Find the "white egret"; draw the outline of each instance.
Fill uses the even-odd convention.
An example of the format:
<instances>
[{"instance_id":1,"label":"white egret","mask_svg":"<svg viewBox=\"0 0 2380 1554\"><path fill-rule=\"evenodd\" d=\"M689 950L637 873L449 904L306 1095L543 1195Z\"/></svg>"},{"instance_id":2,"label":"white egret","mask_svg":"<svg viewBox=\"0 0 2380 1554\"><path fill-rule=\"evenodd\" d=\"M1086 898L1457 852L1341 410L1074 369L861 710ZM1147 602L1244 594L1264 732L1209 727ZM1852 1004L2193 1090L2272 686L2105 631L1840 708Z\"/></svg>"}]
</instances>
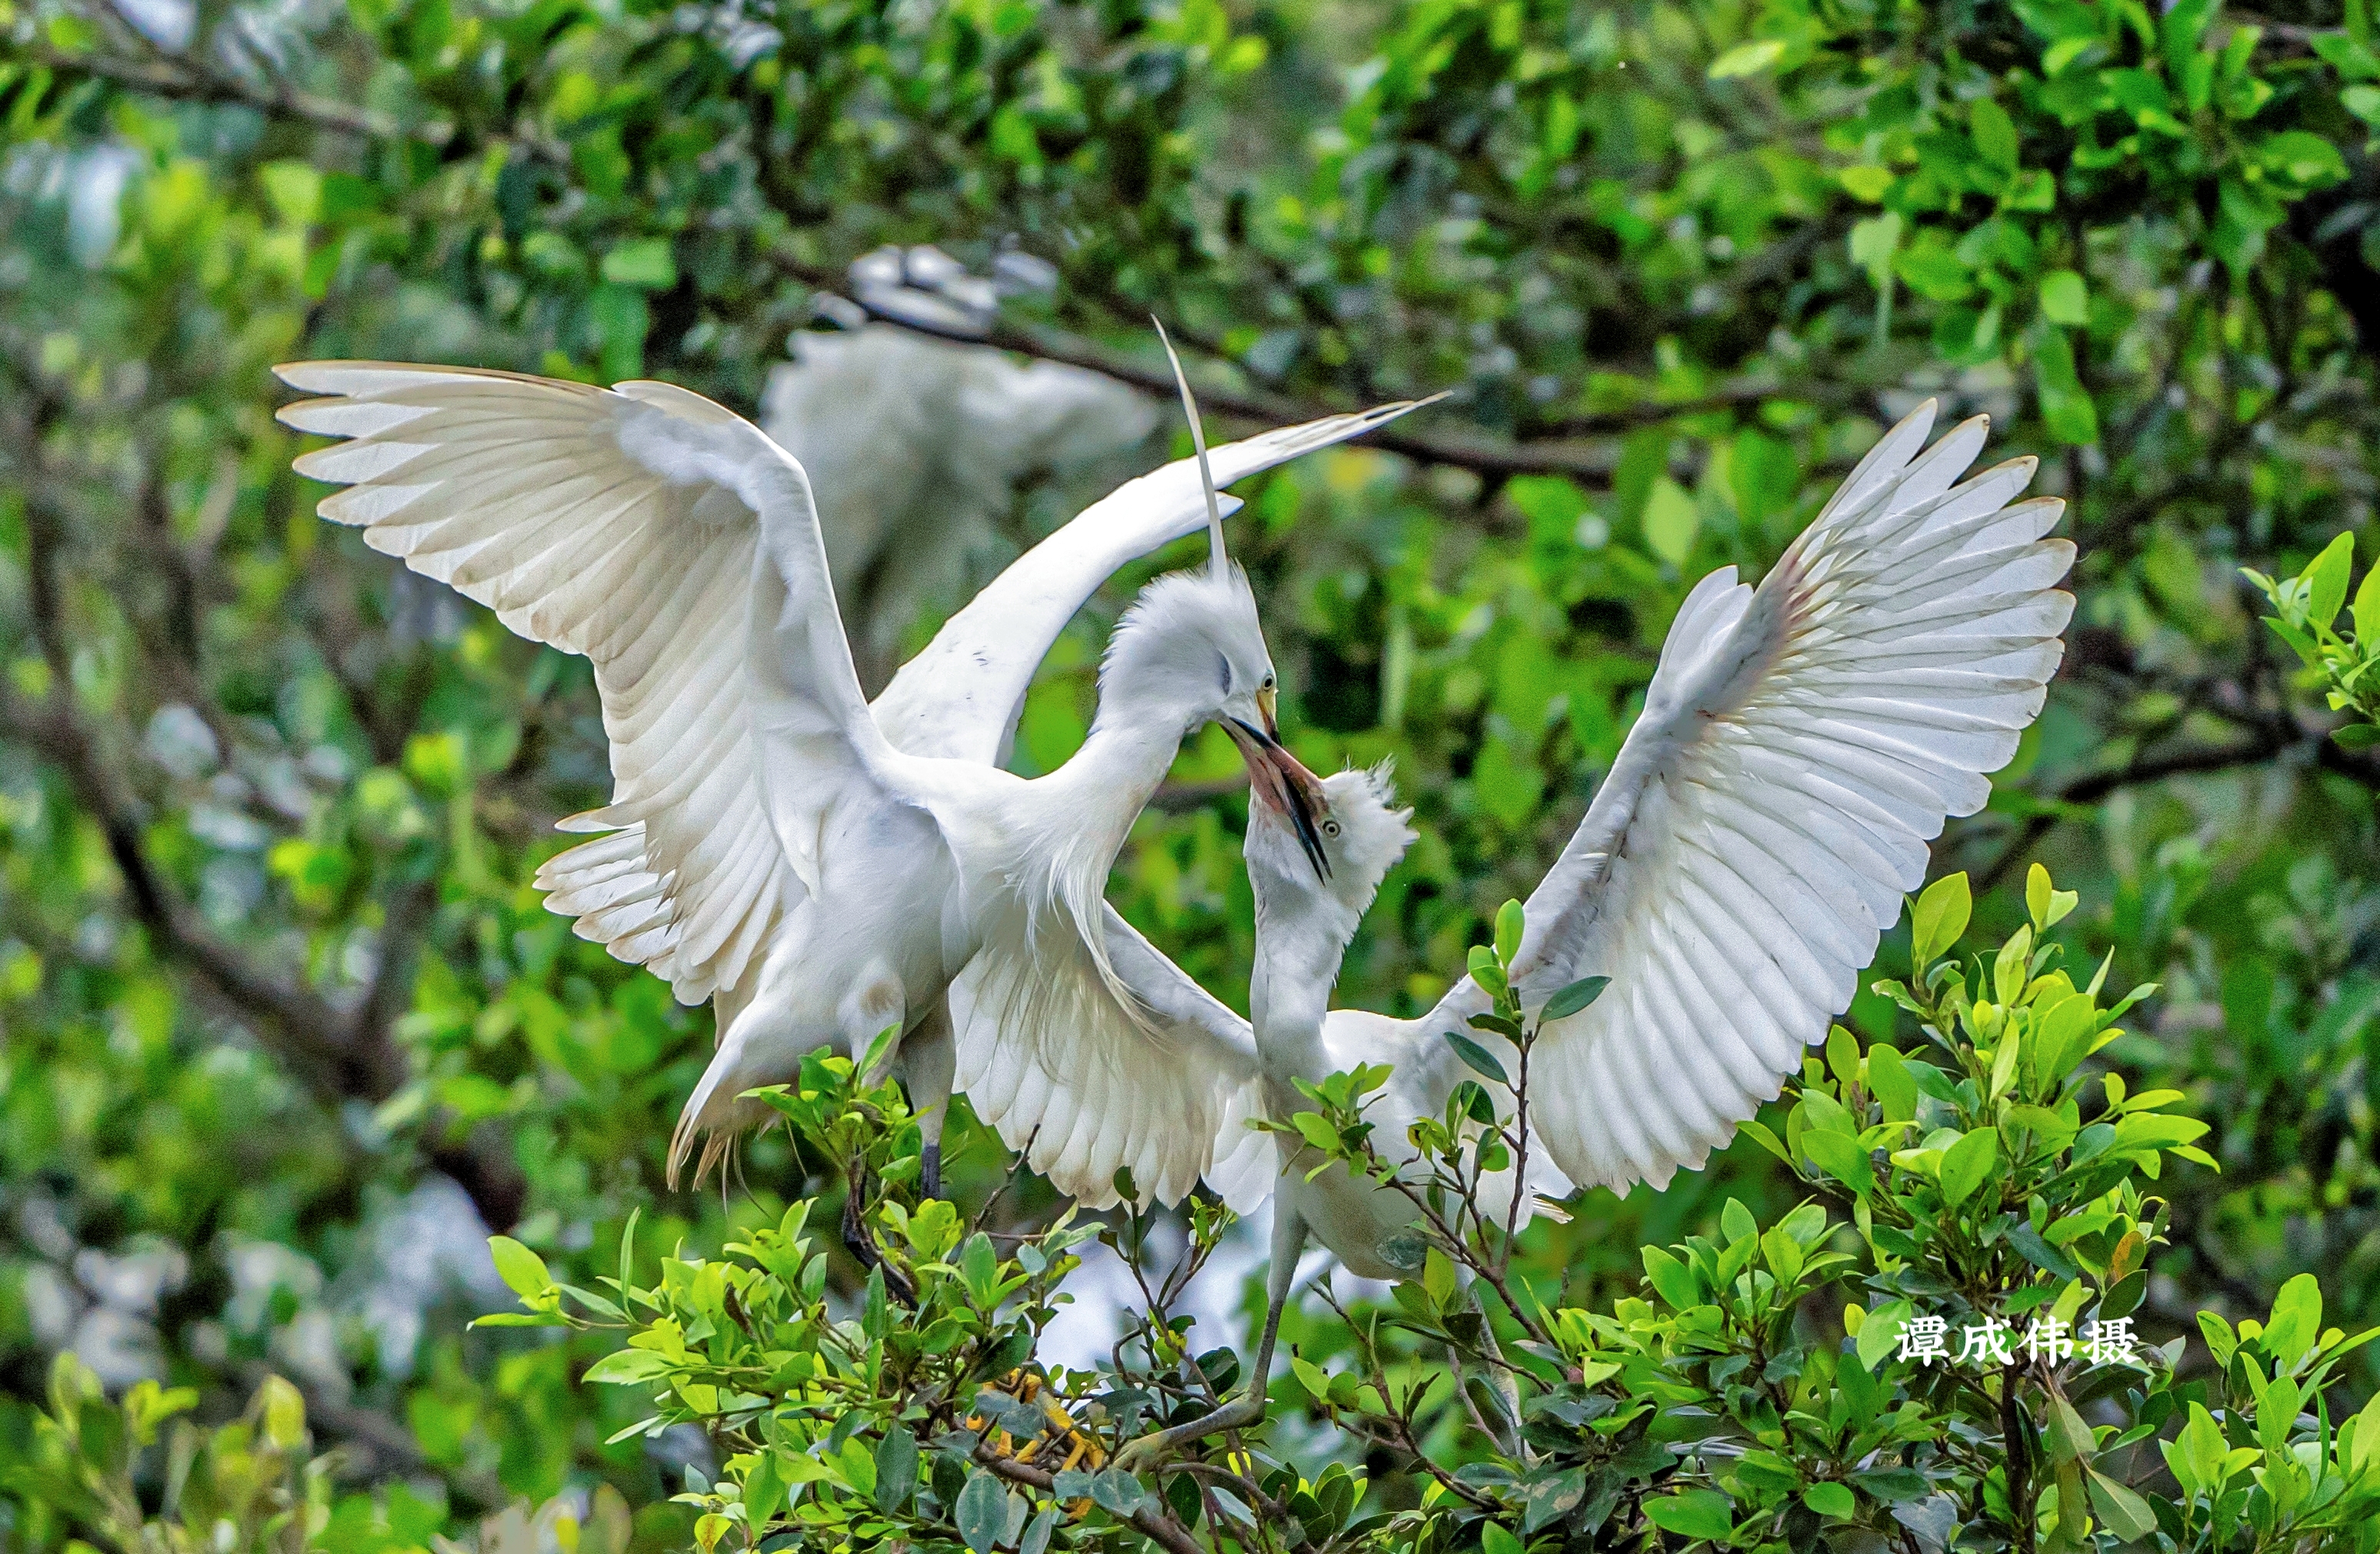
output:
<instances>
[{"instance_id":1,"label":"white egret","mask_svg":"<svg viewBox=\"0 0 2380 1554\"><path fill-rule=\"evenodd\" d=\"M1985 421L1971 419L1918 456L1934 418L1930 402L1887 434L1755 589L1721 568L1692 590L1673 624L1639 717L1571 843L1529 900L1512 983L1531 1009L1582 976L1609 976L1607 994L1583 1012L1546 1023L1531 1054L1530 1128L1567 1183L1624 1187L1696 1167L1767 1099L1849 1002L1948 816L1975 812L2045 700L2073 600L2056 587L2072 564L2072 544L2045 537L2063 509L2053 498L2018 502L2035 461L2014 459L1953 486L1985 444ZM1359 916L1410 837L1379 777L1359 772L1317 781L1276 746L1243 738L1254 782L1245 854L1258 917L1251 999L1257 1061L1220 1074L1235 1118L1259 1108L1277 1119L1311 1104L1294 1087L1365 1062L1394 1065L1372 1115L1391 1152L1415 1117L1439 1114L1467 1071L1444 1036L1491 1004L1467 976L1420 1020L1329 1008L1330 992ZM1133 1460L1261 1417L1263 1383L1299 1249L1309 1231L1359 1275L1396 1277L1387 1244L1415 1219L1401 1194L1334 1169L1307 1183L1311 1160L1268 1158L1277 1146L1223 1138L1208 1180L1239 1208L1276 1175L1269 1311L1248 1395L1215 1414L1135 1442ZM1218 1033L1207 1052L1236 1054L1247 1027L1143 942L1116 965L1152 1006ZM990 1087L974 1099L1012 1141L1051 1123L1062 1097L1001 1111ZM1539 1192L1508 1178L1489 1192Z\"/></svg>"},{"instance_id":2,"label":"white egret","mask_svg":"<svg viewBox=\"0 0 2380 1554\"><path fill-rule=\"evenodd\" d=\"M742 1093L795 1076L801 1055L829 1042L856 1056L889 1026L925 1133L930 1193L953 1062L945 992L971 961L982 991L969 1007L978 1036L1019 1062L1045 1056L1030 1023L1089 1007L1133 1026L1144 1044L1135 1095L1072 1156L1059 1184L1094 1205L1111 1201L1118 1167L1167 1203L1195 1184L1222 1118L1211 1073L1240 1059L1130 1004L1108 962L1100 895L1122 840L1188 734L1220 717L1262 740L1273 728L1275 675L1245 577L1226 564L1213 485L1187 460L1128 484L1029 552L961 611L870 708L863 701L832 591L809 486L800 465L746 419L688 391L656 382L601 388L485 370L319 361L276 369L291 386L322 395L279 412L295 429L348 439L299 458L298 472L348 488L320 504L324 518L364 528L366 542L492 609L514 632L592 660L611 747L613 802L562 826L607 833L550 860L538 880L583 935L668 978L684 1002L716 999L719 1050L684 1110L670 1155L673 1180L700 1134L706 1171L736 1128L771 1115ZM1033 782L998 769L1033 671L1068 619L1116 567L1207 522L1213 566L1161 577L1144 589L1109 644L1095 725L1071 761ZM1269 433L1214 452L1224 482L1370 430L1413 407L1401 404Z\"/></svg>"}]
</instances>

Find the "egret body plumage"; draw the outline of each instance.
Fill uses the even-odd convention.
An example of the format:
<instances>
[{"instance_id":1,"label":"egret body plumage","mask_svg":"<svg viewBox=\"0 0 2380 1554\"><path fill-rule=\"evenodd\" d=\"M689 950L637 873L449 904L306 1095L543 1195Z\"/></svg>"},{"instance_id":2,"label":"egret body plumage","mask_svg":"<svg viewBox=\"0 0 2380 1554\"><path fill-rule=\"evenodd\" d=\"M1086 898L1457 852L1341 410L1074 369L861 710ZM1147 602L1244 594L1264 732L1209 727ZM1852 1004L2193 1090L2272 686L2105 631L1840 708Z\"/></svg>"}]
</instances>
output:
<instances>
[{"instance_id":1,"label":"egret body plumage","mask_svg":"<svg viewBox=\"0 0 2380 1554\"><path fill-rule=\"evenodd\" d=\"M299 472L346 487L320 504L324 517L363 528L366 541L493 609L509 629L593 661L616 783L611 805L562 824L603 834L549 861L538 880L582 934L668 978L682 1001L716 1000L720 1048L683 1112L670 1159L674 1176L701 1135L719 1142L765 1113L742 1093L795 1075L802 1054L828 1043L856 1055L891 1026L933 1159L957 1050L947 993L965 972L968 1039L1014 1070L1058 1061L1033 1024L1085 1010L1133 1028L1150 1054L1135 1098L1072 1146L1061 1184L1093 1203L1111 1201L1118 1167L1169 1203L1197 1179L1224 1115L1203 1030L1148 1036L1162 1020L1133 1005L1109 959L1101 891L1123 837L1189 733L1216 717L1270 733L1274 673L1245 578L1222 561L1219 510L1190 460L1128 484L1021 559L954 617L870 707L863 700L832 591L810 488L799 464L741 416L669 383L591 386L483 370L324 361L278 369L292 386L322 395L280 412L292 427L347 440L300 457ZM1118 565L1204 523L1216 528L1214 565L1151 583L1117 630L1102 671L1099 716L1084 747L1061 770L1031 782L998 768L1033 671L1068 619ZM1289 428L1215 451L1225 482L1373 428L1409 406Z\"/></svg>"},{"instance_id":2,"label":"egret body plumage","mask_svg":"<svg viewBox=\"0 0 2380 1554\"><path fill-rule=\"evenodd\" d=\"M1609 990L1587 1009L1544 1024L1532 1053L1529 1127L1546 1157L1542 1180L1495 1183L1490 1193L1561 1196L1573 1184L1660 1184L1700 1163L1767 1099L1845 1006L1949 816L1974 812L2044 702L2073 600L2058 589L2074 548L2046 536L2063 508L2056 500L2018 501L2035 462L2018 458L1956 484L1985 442L1979 417L1921 453L1934 416L1930 402L1887 434L1755 589L1721 568L1692 589L1670 629L1641 713L1572 840L1529 901L1512 984L1530 1009L1580 977L1609 976ZM1467 1070L1444 1036L1491 1004L1467 976L1419 1020L1328 1008L1330 991L1358 917L1409 836L1378 776L1354 773L1318 782L1276 745L1243 741L1254 780L1246 855L1258 918L1251 995L1255 1060L1218 1077L1239 1111L1282 1116L1308 1104L1294 1087L1365 1062L1393 1065L1373 1116L1391 1154L1415 1116L1439 1113ZM1312 1161L1224 1137L1208 1177L1236 1208L1276 1191L1271 1305L1257 1389L1299 1245L1309 1230L1359 1274L1396 1275L1387 1244L1413 1220L1402 1195L1334 1170L1305 1183ZM1146 999L1216 1026L1212 1053L1237 1053L1244 1026L1160 958L1132 962ZM1254 1417L1255 1395L1226 1414L1152 1437L1139 1455Z\"/></svg>"}]
</instances>

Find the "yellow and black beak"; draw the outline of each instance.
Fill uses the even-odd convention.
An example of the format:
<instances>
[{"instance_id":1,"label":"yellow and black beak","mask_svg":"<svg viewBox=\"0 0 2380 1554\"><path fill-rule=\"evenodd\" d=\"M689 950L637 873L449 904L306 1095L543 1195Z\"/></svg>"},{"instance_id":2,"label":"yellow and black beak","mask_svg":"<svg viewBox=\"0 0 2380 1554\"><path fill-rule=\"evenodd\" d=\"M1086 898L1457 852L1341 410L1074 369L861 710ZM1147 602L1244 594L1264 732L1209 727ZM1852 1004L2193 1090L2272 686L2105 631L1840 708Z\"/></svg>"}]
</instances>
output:
<instances>
[{"instance_id":1,"label":"yellow and black beak","mask_svg":"<svg viewBox=\"0 0 2380 1554\"><path fill-rule=\"evenodd\" d=\"M1329 880L1331 870L1320 839L1318 818L1326 812L1329 806L1319 780L1269 734L1235 718L1226 718L1224 727L1240 750L1251 775L1252 800L1289 821L1319 880ZM1272 694L1258 692L1262 710L1270 718Z\"/></svg>"}]
</instances>

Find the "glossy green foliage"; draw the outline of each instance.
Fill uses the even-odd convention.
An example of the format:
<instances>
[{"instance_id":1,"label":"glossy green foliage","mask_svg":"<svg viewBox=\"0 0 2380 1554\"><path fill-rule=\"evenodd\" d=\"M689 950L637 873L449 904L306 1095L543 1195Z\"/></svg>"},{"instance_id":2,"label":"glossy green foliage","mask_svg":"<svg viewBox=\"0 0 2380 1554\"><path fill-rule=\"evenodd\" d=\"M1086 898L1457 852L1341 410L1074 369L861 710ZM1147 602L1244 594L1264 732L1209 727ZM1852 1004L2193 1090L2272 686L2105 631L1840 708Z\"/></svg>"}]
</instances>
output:
<instances>
[{"instance_id":1,"label":"glossy green foliage","mask_svg":"<svg viewBox=\"0 0 2380 1554\"><path fill-rule=\"evenodd\" d=\"M1410 1130L1422 1175L1404 1170L1424 1230L1418 1278L1396 1288L1400 1324L1512 1378L1519 1414L1475 1388L1470 1417L1491 1447L1426 1496L1490 1548L1540 1535L1631 1548L1655 1528L1666 1546L1798 1547L1814 1538L2045 1548L2370 1548L2380 1502L2380 1403L2332 1428L2327 1401L2346 1355L2377 1335L2323 1329L2316 1281L2301 1275L2239 1334L2211 1312L2199 1317L2215 1378L2185 1334L2155 1347L2130 1335L2170 1211L2149 1189L2171 1160L2212 1163L2193 1144L2207 1125L2176 1111L2178 1092L2133 1094L2090 1058L2120 1035L2112 1023L2150 989L2102 1009L2099 980L2079 990L2040 936L2077 904L2036 868L2027 888L2029 917L1990 958L1952 959L1970 914L1966 878L1944 879L1914 903L1915 977L1877 988L1919 1018L1927 1047L1913 1055L1837 1030L1783 1096L1783 1134L1746 1125L1815 1196L1767 1226L1730 1200L1714 1233L1642 1251L1647 1293L1599 1311L1548 1304L1501 1257L1506 1237L1477 1208L1479 1174L1526 1152L1526 1127L1459 1092L1444 1123L1425 1118ZM1339 1375L1298 1360L1294 1370L1317 1403L1374 1439L1414 1440L1415 1402L1443 1377L1398 1377L1371 1344ZM1322 1115L1305 1138L1335 1165L1396 1180L1359 1120L1378 1076L1357 1074L1310 1089ZM1506 952L1482 947L1473 965L1518 1047L1522 1091L1536 1031L1501 984ZM1515 1337L1508 1359L1483 1336L1488 1308ZM1500 1295L1491 1308L1458 1290L1457 1265ZM2136 1448L2156 1439L2171 1482ZM1427 1522L1393 1536L1430 1547Z\"/></svg>"},{"instance_id":2,"label":"glossy green foliage","mask_svg":"<svg viewBox=\"0 0 2380 1554\"><path fill-rule=\"evenodd\" d=\"M1293 745L1317 769L1393 755L1423 838L1384 888L1342 978L1343 1002L1406 1014L1430 1006L1506 901L1534 889L1616 753L1683 590L1718 565L1761 572L1883 428L1924 395L1995 418L1994 452L2036 456L2081 550L2068 671L1986 809L1944 833L1936 867L1973 871L1978 932L2013 929L2021 871L2039 854L2094 904L2057 931L2079 965L2110 951L2164 989L2095 1060L2140 1092L2182 1091L2221 1170L2166 1169L2168 1327L2207 1302L2252 1317L2306 1270L2345 1326L2380 1321L2380 1022L2374 755L2332 741L2235 569L2289 578L2368 517L2376 476L2370 126L2380 91L2364 0L2257 15L2193 4L1096 4L623 6L370 0L338 8L200 5L184 42L84 0L11 0L0 17L0 1435L24 1437L56 1348L124 1316L139 1367L230 1417L307 1334L317 1424L387 1475L443 1487L457 1534L503 1505L607 1483L636 1505L649 1547L690 1536L680 1457L607 1439L637 1418L616 1390L573 1386L594 1341L461 1329L471 1305L448 1290L406 1354L357 1317L379 1226L435 1176L571 1283L592 1289L632 1211L647 1245L714 1244L834 1185L843 1161L769 1132L738 1162L754 1202L660 1189L668 1129L709 1049L710 1017L572 938L528 887L557 819L604 800L603 733L585 665L529 648L313 518L269 364L337 355L466 360L590 378L665 376L752 412L790 334L850 317L849 262L884 244L939 243L979 276L1021 255L1055 272L1003 300L998 341L1167 387L1147 315L1173 327L1220 434L1411 392L1454 391L1378 451L1344 450L1248 484L1232 541L1258 582ZM1251 940L1228 743L1192 747L1114 875L1118 906L1221 997L1241 1001ZM1512 1265L1598 1311L1634 1283L1639 1246L1710 1234L1730 1197L1777 1221L1804 1187L1749 1138L1660 1194L1593 1195L1518 1236ZM1127 570L1062 640L1025 710L1018 768L1062 761L1088 722L1099 646L1137 582L1182 552ZM107 1306L76 1270L87 1255L183 1264L155 1309ZM967 585L1096 494L1027 482ZM1916 1017L1863 992L1846 1027L1905 1046ZM1344 1325L1292 1314L1307 1364L1348 1363ZM963 1202L988 1196L1002 1162L979 1142L951 1164ZM1451 1451L1463 1409L1427 1414L1424 1444ZM914 648L956 595L887 633ZM863 1276L831 1248L832 1288L850 1297Z\"/></svg>"},{"instance_id":3,"label":"glossy green foliage","mask_svg":"<svg viewBox=\"0 0 2380 1554\"><path fill-rule=\"evenodd\" d=\"M2353 569L2353 534L2346 532L2323 550L2293 578L2277 579L2249 568L2245 575L2264 594L2276 613L2265 618L2278 637L2295 652L2333 710L2350 710L2354 716L2331 732L2336 742L2349 748L2368 748L2380 742L2380 684L2366 685L2380 641L2380 590L2368 569L2350 605L2349 589Z\"/></svg>"},{"instance_id":4,"label":"glossy green foliage","mask_svg":"<svg viewBox=\"0 0 2380 1554\"><path fill-rule=\"evenodd\" d=\"M2286 1283L2265 1317L2233 1326L2216 1313L2158 1344L2131 1330L2170 1217L2153 1187L2174 1163L2208 1164L2175 1092L2131 1093L2095 1059L2145 989L2102 1008L2099 978L2078 989L2042 935L2077 903L2035 869L2026 921L1995 953L1957 960L1968 881L1953 875L1914 905L1930 936L1909 981L1879 985L1918 1017L1926 1045L1912 1054L1837 1030L1782 1097L1783 1135L1753 1127L1812 1196L1768 1224L1730 1199L1714 1232L1642 1250L1645 1290L1597 1309L1547 1299L1519 1266L1487 1179L1527 1155L1527 1062L1539 1033L1505 985L1518 904L1473 962L1518 1068L1459 1087L1443 1117L1416 1120L1394 1164L1362 1117L1386 1074L1371 1068L1310 1085L1291 1141L1318 1171L1359 1171L1409 1197L1413 1268L1389 1308L1354 1321L1347 1364L1293 1355L1276 1411L1312 1411L1421 1484L1417 1504L1384 1498L1305 1436L1274 1427L1136 1476L1103 1465L1123 1440L1230 1388L1242 1362L1226 1348L1191 1357L1153 1284L1112 1366L1071 1372L1035 1354L1091 1227L1069 1213L997 1242L941 1204L887 1200L871 1217L885 1262L850 1317L835 1318L803 1205L727 1247L727 1259L671 1258L655 1285L613 1282L613 1297L556 1287L525 1255L516 1287L529 1316L625 1336L587 1376L650 1395L650 1421L698 1420L727 1440L727 1475L688 1493L705 1551L779 1537L832 1548L890 1538L941 1550L1235 1547L1301 1538L1321 1550L1858 1547L2368 1550L2380 1546L2380 1400L2354 1413L2340 1386L2345 1357L2375 1336L2327 1328L2311 1275ZM776 1100L800 1127L868 1147L904 1136L898 1095L857 1087L846 1061L822 1058ZM1466 1062L1502 1065L1465 1040ZM1441 1419L1454 1439L1424 1447Z\"/></svg>"}]
</instances>

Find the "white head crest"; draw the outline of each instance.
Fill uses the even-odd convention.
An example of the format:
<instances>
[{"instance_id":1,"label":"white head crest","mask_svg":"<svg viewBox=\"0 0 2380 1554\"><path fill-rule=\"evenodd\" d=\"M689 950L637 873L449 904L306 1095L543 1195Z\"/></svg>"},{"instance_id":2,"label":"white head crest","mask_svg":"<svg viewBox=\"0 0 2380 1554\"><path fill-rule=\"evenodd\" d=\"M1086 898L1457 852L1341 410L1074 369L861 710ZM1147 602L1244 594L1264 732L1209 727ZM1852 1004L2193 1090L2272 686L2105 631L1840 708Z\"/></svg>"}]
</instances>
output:
<instances>
[{"instance_id":1,"label":"white head crest","mask_svg":"<svg viewBox=\"0 0 2380 1554\"><path fill-rule=\"evenodd\" d=\"M1226 577L1228 568L1219 497L1211 473L1200 415L1184 372L1160 321L1151 315L1172 368L1192 434L1208 515L1211 564L1214 577L1220 580Z\"/></svg>"}]
</instances>

